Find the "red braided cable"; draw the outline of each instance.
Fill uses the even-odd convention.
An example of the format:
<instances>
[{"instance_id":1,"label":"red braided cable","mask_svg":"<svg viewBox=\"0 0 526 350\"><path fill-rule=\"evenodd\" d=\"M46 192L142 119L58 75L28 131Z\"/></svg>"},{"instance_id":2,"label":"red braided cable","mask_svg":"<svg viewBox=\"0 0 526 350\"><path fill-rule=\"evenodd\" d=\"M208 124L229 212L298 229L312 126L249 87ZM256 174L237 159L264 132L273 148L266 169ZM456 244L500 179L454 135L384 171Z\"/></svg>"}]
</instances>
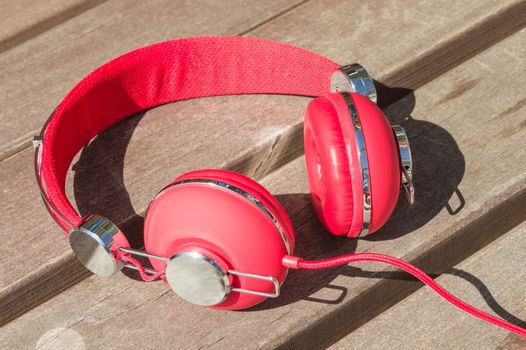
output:
<instances>
[{"instance_id":1,"label":"red braided cable","mask_svg":"<svg viewBox=\"0 0 526 350\"><path fill-rule=\"evenodd\" d=\"M438 294L453 305L466 312L480 319L498 326L526 338L526 329L522 328L504 320L491 315L476 308L470 305L451 294L447 291L424 272L416 267L404 261L394 257L386 255L374 253L358 253L354 254L349 254L322 260L305 261L301 259L297 261L297 267L301 269L314 270L323 269L360 261L372 261L385 263L396 267L412 275L434 290Z\"/></svg>"},{"instance_id":2,"label":"red braided cable","mask_svg":"<svg viewBox=\"0 0 526 350\"><path fill-rule=\"evenodd\" d=\"M140 276L144 281L149 282L153 281L159 278L164 273L160 272L156 272L155 274L148 274L142 264L136 259L126 254L119 254L118 258L126 263L130 263L136 267L140 275Z\"/></svg>"}]
</instances>

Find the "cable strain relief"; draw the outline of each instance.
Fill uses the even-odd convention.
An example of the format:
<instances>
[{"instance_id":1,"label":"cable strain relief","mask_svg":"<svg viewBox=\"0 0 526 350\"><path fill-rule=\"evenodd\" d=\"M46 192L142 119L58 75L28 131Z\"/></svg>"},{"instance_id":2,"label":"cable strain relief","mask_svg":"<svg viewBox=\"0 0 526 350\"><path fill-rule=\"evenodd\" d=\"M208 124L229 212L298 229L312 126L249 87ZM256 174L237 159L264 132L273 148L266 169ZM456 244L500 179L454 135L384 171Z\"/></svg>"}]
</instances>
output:
<instances>
[{"instance_id":1,"label":"cable strain relief","mask_svg":"<svg viewBox=\"0 0 526 350\"><path fill-rule=\"evenodd\" d=\"M282 264L283 266L289 268L296 269L300 268L298 266L300 262L302 259L299 257L287 255L282 259Z\"/></svg>"}]
</instances>

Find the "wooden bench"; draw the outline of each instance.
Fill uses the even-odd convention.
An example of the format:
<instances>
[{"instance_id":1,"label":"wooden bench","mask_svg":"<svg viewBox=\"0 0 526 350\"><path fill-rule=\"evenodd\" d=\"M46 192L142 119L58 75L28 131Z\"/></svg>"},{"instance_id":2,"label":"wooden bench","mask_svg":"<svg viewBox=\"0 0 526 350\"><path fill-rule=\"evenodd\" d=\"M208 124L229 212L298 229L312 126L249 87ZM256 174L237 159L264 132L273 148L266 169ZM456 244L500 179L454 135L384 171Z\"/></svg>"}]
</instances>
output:
<instances>
[{"instance_id":1,"label":"wooden bench","mask_svg":"<svg viewBox=\"0 0 526 350\"><path fill-rule=\"evenodd\" d=\"M255 2L230 8L222 3L188 3L174 1L147 1L136 7L125 1L113 0L102 3L57 3L58 10L42 12L35 3L28 2L30 26L37 27L57 13L71 13L37 35L31 35L0 52L1 74L9 83L0 86L3 107L0 113L0 176L3 204L0 291L0 343L8 348L31 347L40 342L81 341L91 348L103 346L182 347L324 348L342 338L343 347L360 330L383 319L385 310L415 292L421 284L375 264L358 264L323 272L290 272L281 297L244 312L217 312L185 304L161 283L141 283L122 274L112 280L95 279L79 265L40 202L31 167L33 155L28 143L56 104L80 78L109 58L152 42L191 35L218 34L251 35L289 42L315 51L343 64L359 60L379 81L380 104L392 121L408 129L415 157L417 202L413 208L401 203L387 226L367 240L337 239L324 232L311 211L302 155L302 115L308 99L288 96L234 96L185 101L156 108L116 126L92 142L77 159L68 180L68 190L81 213L97 212L119 222L138 248L142 243L142 214L158 189L182 172L205 167L221 167L239 171L260 180L286 208L292 218L298 238L298 255L314 258L354 251L379 251L408 259L433 274L444 273L525 220L526 176L521 166L526 160L523 80L525 76L524 30L526 7L525 1L468 1L451 8L442 4L367 3L357 7L314 0L283 3L278 1ZM15 28L0 40L8 41L26 29ZM94 177L89 167L105 169ZM422 333L434 333L431 326Z\"/></svg>"}]
</instances>

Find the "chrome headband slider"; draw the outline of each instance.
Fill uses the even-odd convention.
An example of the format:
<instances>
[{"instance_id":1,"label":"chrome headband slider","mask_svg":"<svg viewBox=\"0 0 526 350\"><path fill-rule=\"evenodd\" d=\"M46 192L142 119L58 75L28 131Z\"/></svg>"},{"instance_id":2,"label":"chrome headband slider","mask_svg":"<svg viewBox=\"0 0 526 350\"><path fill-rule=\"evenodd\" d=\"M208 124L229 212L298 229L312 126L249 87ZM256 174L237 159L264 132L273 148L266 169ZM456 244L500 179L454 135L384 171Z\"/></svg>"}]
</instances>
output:
<instances>
[{"instance_id":1,"label":"chrome headband slider","mask_svg":"<svg viewBox=\"0 0 526 350\"><path fill-rule=\"evenodd\" d=\"M338 70L334 72L331 78L331 92L352 92L360 94L367 97L372 101L376 103L377 101L377 94L373 80L364 68L359 64L355 63L349 65L343 66Z\"/></svg>"}]
</instances>

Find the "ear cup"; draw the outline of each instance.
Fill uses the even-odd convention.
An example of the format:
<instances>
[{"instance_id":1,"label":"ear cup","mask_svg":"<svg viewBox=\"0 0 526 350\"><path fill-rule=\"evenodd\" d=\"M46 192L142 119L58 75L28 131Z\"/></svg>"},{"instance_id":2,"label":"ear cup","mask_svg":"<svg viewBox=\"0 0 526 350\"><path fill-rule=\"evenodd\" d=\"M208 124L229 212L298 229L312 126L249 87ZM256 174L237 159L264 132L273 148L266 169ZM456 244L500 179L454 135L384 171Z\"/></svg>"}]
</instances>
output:
<instances>
[{"instance_id":1,"label":"ear cup","mask_svg":"<svg viewBox=\"0 0 526 350\"><path fill-rule=\"evenodd\" d=\"M329 231L336 235L345 235L355 237L359 235L363 224L363 192L362 171L356 139L356 135L348 105L341 94L335 93L314 99L308 106L305 117L305 157L313 205L320 220ZM361 126L369 165L369 181L371 197L371 219L369 233L374 232L384 224L392 213L398 197L400 182L398 151L393 133L387 119L379 108L368 99L358 94L351 94Z\"/></svg>"},{"instance_id":2,"label":"ear cup","mask_svg":"<svg viewBox=\"0 0 526 350\"><path fill-rule=\"evenodd\" d=\"M203 170L188 173L179 177L162 191L150 205L145 220L145 244L146 250L160 256L170 257L181 252L197 251L213 259L225 270L234 270L247 273L276 277L281 284L284 280L288 270L282 266L282 259L288 252L285 241L289 243L291 255L294 247L294 237L290 221L284 210L279 204L262 186L242 175L220 170ZM230 292L224 302L210 307L220 309L241 309L253 306L265 300L265 297L236 292ZM272 293L275 289L271 282L240 276L229 275L229 279L232 287L268 293ZM164 269L164 262L151 259L152 263L156 269ZM277 228L276 223L281 227L286 238L284 239ZM267 215L262 206L275 218L275 222Z\"/></svg>"},{"instance_id":3,"label":"ear cup","mask_svg":"<svg viewBox=\"0 0 526 350\"><path fill-rule=\"evenodd\" d=\"M325 97L318 97L310 102L306 111L304 125L304 142L306 165L313 205L316 213L323 225L331 232L336 235L346 235L349 231L353 218L353 191L350 172L350 163L337 112L332 102Z\"/></svg>"}]
</instances>

